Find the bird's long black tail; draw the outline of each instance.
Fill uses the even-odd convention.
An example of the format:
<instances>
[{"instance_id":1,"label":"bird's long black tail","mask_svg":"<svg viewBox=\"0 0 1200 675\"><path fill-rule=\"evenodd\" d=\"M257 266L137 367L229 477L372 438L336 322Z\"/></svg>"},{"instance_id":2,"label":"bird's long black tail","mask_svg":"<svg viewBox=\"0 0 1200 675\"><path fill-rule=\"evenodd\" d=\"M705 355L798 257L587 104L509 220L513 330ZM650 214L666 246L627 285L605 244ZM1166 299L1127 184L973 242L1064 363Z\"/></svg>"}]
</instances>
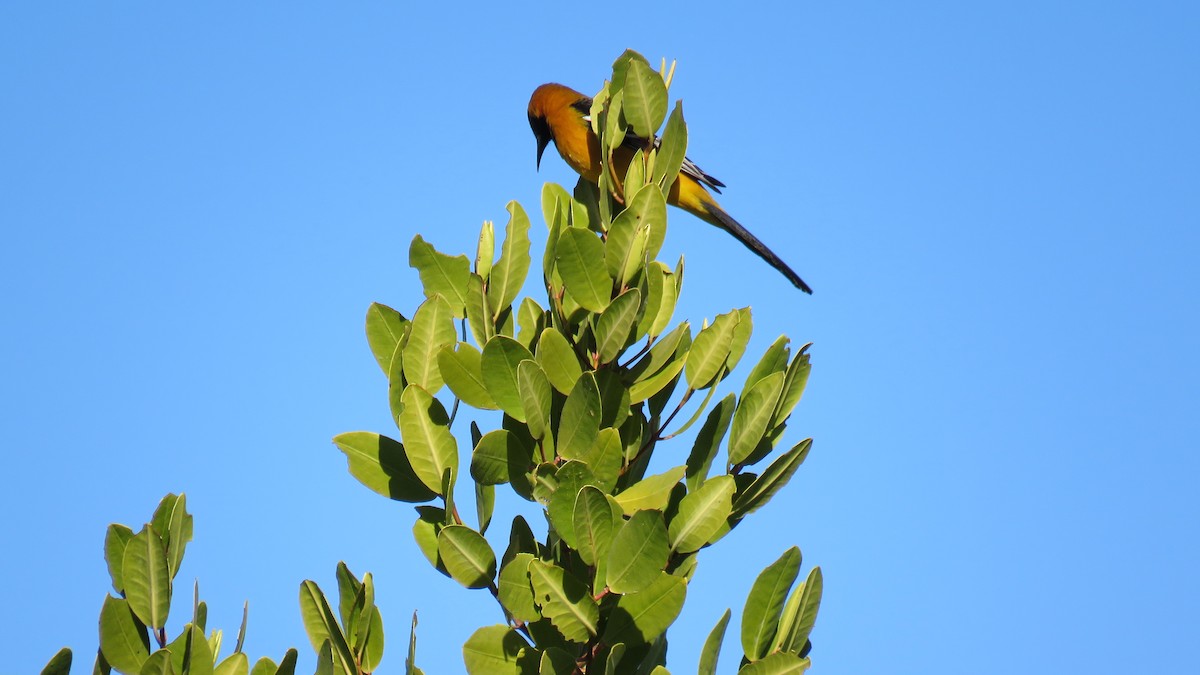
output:
<instances>
[{"instance_id":1,"label":"bird's long black tail","mask_svg":"<svg viewBox=\"0 0 1200 675\"><path fill-rule=\"evenodd\" d=\"M739 241L786 277L795 287L808 294L812 294L812 289L785 263L769 248L715 203L706 201L702 204L708 213L715 220L714 224L728 232Z\"/></svg>"}]
</instances>

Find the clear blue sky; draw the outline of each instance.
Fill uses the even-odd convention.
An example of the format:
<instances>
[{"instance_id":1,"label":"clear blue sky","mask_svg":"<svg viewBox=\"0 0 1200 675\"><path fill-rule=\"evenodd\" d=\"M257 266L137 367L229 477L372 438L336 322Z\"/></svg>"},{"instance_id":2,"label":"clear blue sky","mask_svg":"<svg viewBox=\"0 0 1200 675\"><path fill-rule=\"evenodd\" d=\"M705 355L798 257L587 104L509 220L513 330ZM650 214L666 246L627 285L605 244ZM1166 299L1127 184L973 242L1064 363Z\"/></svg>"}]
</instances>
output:
<instances>
[{"instance_id":1,"label":"clear blue sky","mask_svg":"<svg viewBox=\"0 0 1200 675\"><path fill-rule=\"evenodd\" d=\"M673 672L693 672L702 639L727 605L738 615L753 575L793 543L825 571L826 591L812 652L819 673L1181 672L1195 663L1200 455L1200 197L1200 11L1194 3L828 3L628 5L612 11L506 3L209 4L201 8L14 2L0 6L0 414L6 470L0 497L0 629L12 673L35 672L63 644L89 667L107 578L100 545L108 522L141 523L166 491L185 491L197 521L179 592L198 576L213 626L235 631L244 599L252 606L247 652L279 658L288 646L302 647L301 671L314 665L297 609L298 584L310 578L332 591L337 560L375 573L389 640L383 671L399 671L410 612L420 610L419 662L429 674L462 672L460 646L475 627L502 620L487 594L467 591L432 571L411 542L412 508L377 497L352 480L329 437L344 430L390 431L383 379L367 350L361 325L367 304L380 300L410 314L420 297L407 246L418 231L444 251L472 251L482 219L502 220L509 198L536 212L542 182L575 180L553 153L538 174L524 108L531 90L547 80L594 92L623 48L680 61L672 96L684 98L695 161L728 184L722 204L794 266L817 291L807 298L719 231L674 211L664 257L688 256L685 294L676 316L694 321L749 303L755 311L754 354L782 333L813 343L813 375L788 440L816 437L813 453L786 493L705 556L670 644ZM739 656L732 628L722 664L730 670ZM501 539L513 508L500 506L495 533Z\"/></svg>"}]
</instances>

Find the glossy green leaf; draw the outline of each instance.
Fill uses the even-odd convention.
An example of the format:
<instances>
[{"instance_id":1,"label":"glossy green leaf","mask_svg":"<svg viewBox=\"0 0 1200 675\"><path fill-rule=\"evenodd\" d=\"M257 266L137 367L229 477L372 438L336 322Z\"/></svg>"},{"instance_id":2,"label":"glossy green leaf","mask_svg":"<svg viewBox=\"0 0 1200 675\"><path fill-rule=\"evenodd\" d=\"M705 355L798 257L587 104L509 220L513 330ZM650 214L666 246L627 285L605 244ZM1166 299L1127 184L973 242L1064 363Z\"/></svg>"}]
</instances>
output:
<instances>
[{"instance_id":1,"label":"glossy green leaf","mask_svg":"<svg viewBox=\"0 0 1200 675\"><path fill-rule=\"evenodd\" d=\"M766 656L775 637L787 593L796 579L802 557L798 548L792 546L779 559L763 570L754 583L748 595L743 612L741 630L741 642L744 653L749 660L756 661Z\"/></svg>"},{"instance_id":2,"label":"glossy green leaf","mask_svg":"<svg viewBox=\"0 0 1200 675\"><path fill-rule=\"evenodd\" d=\"M806 344L800 350L789 365L781 396L772 417L772 426L776 426L782 423L791 413L802 397L811 370L810 357L807 351L810 345Z\"/></svg>"},{"instance_id":3,"label":"glossy green leaf","mask_svg":"<svg viewBox=\"0 0 1200 675\"><path fill-rule=\"evenodd\" d=\"M518 365L518 388L521 396L523 409L530 434L536 439L546 438L550 428L552 393L551 385L545 373L535 360L525 360Z\"/></svg>"},{"instance_id":4,"label":"glossy green leaf","mask_svg":"<svg viewBox=\"0 0 1200 675\"><path fill-rule=\"evenodd\" d=\"M495 333L495 324L493 320L493 310L487 298L485 281L479 274L472 274L468 281L466 305L467 322L472 336L478 345L484 345Z\"/></svg>"},{"instance_id":5,"label":"glossy green leaf","mask_svg":"<svg viewBox=\"0 0 1200 675\"><path fill-rule=\"evenodd\" d=\"M568 459L579 459L587 455L598 433L602 411L599 389L593 374L589 372L580 377L568 396L563 407L556 446L559 455Z\"/></svg>"},{"instance_id":6,"label":"glossy green leaf","mask_svg":"<svg viewBox=\"0 0 1200 675\"><path fill-rule=\"evenodd\" d=\"M504 675L509 673L516 675L522 672L518 667L518 659L529 646L517 632L506 625L494 625L480 628L473 633L463 646L463 656L466 670L469 675Z\"/></svg>"},{"instance_id":7,"label":"glossy green leaf","mask_svg":"<svg viewBox=\"0 0 1200 675\"><path fill-rule=\"evenodd\" d=\"M534 604L534 597L529 578L528 565L535 557L530 553L521 552L517 554L500 569L498 581L498 599L505 609L518 621L531 622L541 618Z\"/></svg>"},{"instance_id":8,"label":"glossy green leaf","mask_svg":"<svg viewBox=\"0 0 1200 675\"><path fill-rule=\"evenodd\" d=\"M483 380L492 398L506 414L522 422L526 421L518 380L518 367L523 360L533 360L533 355L515 339L498 334L487 341L482 353L481 364Z\"/></svg>"},{"instance_id":9,"label":"glossy green leaf","mask_svg":"<svg viewBox=\"0 0 1200 675\"><path fill-rule=\"evenodd\" d=\"M718 316L711 325L701 330L693 341L688 354L685 375L690 387L698 390L714 384L716 379L725 367L729 357L735 330L739 321L737 310Z\"/></svg>"},{"instance_id":10,"label":"glossy green leaf","mask_svg":"<svg viewBox=\"0 0 1200 675\"><path fill-rule=\"evenodd\" d=\"M811 448L812 438L802 441L777 459L743 491L736 498L733 509L734 518L739 519L755 511L765 505L791 478L800 465L804 462Z\"/></svg>"},{"instance_id":11,"label":"glossy green leaf","mask_svg":"<svg viewBox=\"0 0 1200 675\"><path fill-rule=\"evenodd\" d=\"M651 262L647 274L652 275L657 274L662 282L661 298L657 306L657 312L647 326L644 331L653 336L660 335L670 323L678 300L681 278L680 273L674 273L662 262L656 260ZM679 269L682 270L682 258Z\"/></svg>"},{"instance_id":12,"label":"glossy green leaf","mask_svg":"<svg viewBox=\"0 0 1200 675\"><path fill-rule=\"evenodd\" d=\"M170 607L171 585L165 548L159 535L147 525L129 541L126 547L122 564L126 595L129 606L143 623L152 629L165 626Z\"/></svg>"},{"instance_id":13,"label":"glossy green leaf","mask_svg":"<svg viewBox=\"0 0 1200 675\"><path fill-rule=\"evenodd\" d=\"M646 400L665 390L678 377L685 367L686 359L679 359L669 363L655 374L632 384L629 390L632 403L638 403Z\"/></svg>"},{"instance_id":14,"label":"glossy green leaf","mask_svg":"<svg viewBox=\"0 0 1200 675\"><path fill-rule=\"evenodd\" d=\"M764 353L760 360L748 374L740 395L744 396L752 387L768 375L787 371L789 350L788 346L791 340L785 335L781 335Z\"/></svg>"},{"instance_id":15,"label":"glossy green leaf","mask_svg":"<svg viewBox=\"0 0 1200 675\"><path fill-rule=\"evenodd\" d=\"M691 552L699 549L708 543L720 530L731 513L735 484L732 476L722 475L706 481L700 488L684 497L679 506L679 511L671 521L669 529L669 537L672 549L677 552Z\"/></svg>"},{"instance_id":16,"label":"glossy green leaf","mask_svg":"<svg viewBox=\"0 0 1200 675\"><path fill-rule=\"evenodd\" d=\"M441 296L435 295L424 302L415 313L407 342L403 352L404 374L409 383L417 385L434 395L443 386L443 379L437 364L437 355L443 347L452 346L456 343L456 338L451 307Z\"/></svg>"},{"instance_id":17,"label":"glossy green leaf","mask_svg":"<svg viewBox=\"0 0 1200 675\"><path fill-rule=\"evenodd\" d=\"M214 668L214 675L249 675L249 663L247 655L241 652L235 652L224 659Z\"/></svg>"},{"instance_id":18,"label":"glossy green leaf","mask_svg":"<svg viewBox=\"0 0 1200 675\"><path fill-rule=\"evenodd\" d=\"M808 640L815 623L820 604L823 588L823 577L819 567L814 567L810 572L806 580L798 590L799 598L794 616L787 637L782 641L781 646L784 651L798 654Z\"/></svg>"},{"instance_id":19,"label":"glossy green leaf","mask_svg":"<svg viewBox=\"0 0 1200 675\"><path fill-rule=\"evenodd\" d=\"M599 620L599 609L589 593L586 584L556 565L535 559L530 561L528 570L535 597L535 604L539 606L542 615L549 619L565 639L575 642L586 642L597 633Z\"/></svg>"},{"instance_id":20,"label":"glossy green leaf","mask_svg":"<svg viewBox=\"0 0 1200 675\"><path fill-rule=\"evenodd\" d=\"M478 529L481 534L486 534L494 513L495 501L495 488L491 485L487 485L476 482L475 485L476 509L477 521L479 525Z\"/></svg>"},{"instance_id":21,"label":"glossy green leaf","mask_svg":"<svg viewBox=\"0 0 1200 675\"><path fill-rule=\"evenodd\" d=\"M476 408L492 410L500 409L488 391L483 378L480 352L468 343L459 342L457 350L449 346L443 347L437 354L438 368L451 392L466 404Z\"/></svg>"},{"instance_id":22,"label":"glossy green leaf","mask_svg":"<svg viewBox=\"0 0 1200 675\"><path fill-rule=\"evenodd\" d=\"M414 238L410 246L409 257L409 265L417 269L427 298L439 295L447 301L454 316L458 318L464 318L468 279L471 273L470 262L465 255L451 256L439 252L418 234Z\"/></svg>"},{"instance_id":23,"label":"glossy green leaf","mask_svg":"<svg viewBox=\"0 0 1200 675\"><path fill-rule=\"evenodd\" d=\"M334 437L333 442L347 457L349 471L354 478L377 494L400 501L419 503L428 501L437 496L418 477L409 461L403 445L388 437L368 432L349 432Z\"/></svg>"},{"instance_id":24,"label":"glossy green leaf","mask_svg":"<svg viewBox=\"0 0 1200 675\"><path fill-rule=\"evenodd\" d=\"M105 539L105 558L114 590L119 593L124 593L123 566L124 554L128 542L133 538L134 534L132 530L124 525L114 523L108 526Z\"/></svg>"},{"instance_id":25,"label":"glossy green leaf","mask_svg":"<svg viewBox=\"0 0 1200 675\"><path fill-rule=\"evenodd\" d=\"M484 588L490 585L497 572L497 563L495 555L484 537L470 528L462 525L450 525L443 528L438 535L438 551L445 566L451 577L468 588Z\"/></svg>"},{"instance_id":26,"label":"glossy green leaf","mask_svg":"<svg viewBox=\"0 0 1200 675\"><path fill-rule=\"evenodd\" d=\"M72 659L72 651L68 648L64 648L59 650L41 671L41 675L69 675Z\"/></svg>"},{"instance_id":27,"label":"glossy green leaf","mask_svg":"<svg viewBox=\"0 0 1200 675\"><path fill-rule=\"evenodd\" d=\"M414 523L412 530L415 541L419 549L425 557L436 569L444 574L449 575L441 561L438 549L438 535L446 522L446 511L438 507L426 506L416 507L418 518Z\"/></svg>"},{"instance_id":28,"label":"glossy green leaf","mask_svg":"<svg viewBox=\"0 0 1200 675\"><path fill-rule=\"evenodd\" d=\"M346 638L333 613L323 593L315 582L306 579L300 586L299 598L302 618L306 632L314 649L319 651L324 641L329 641L332 647L336 672L348 675L356 675L354 658Z\"/></svg>"},{"instance_id":29,"label":"glossy green leaf","mask_svg":"<svg viewBox=\"0 0 1200 675\"><path fill-rule=\"evenodd\" d=\"M172 662L172 656L170 651L166 649L161 649L151 654L138 672L138 675L173 675L177 672Z\"/></svg>"},{"instance_id":30,"label":"glossy green leaf","mask_svg":"<svg viewBox=\"0 0 1200 675\"><path fill-rule=\"evenodd\" d=\"M499 260L493 267L487 288L488 300L494 312L498 312L512 304L525 282L531 262L529 233L530 221L524 209L515 201L510 201L506 207L510 215Z\"/></svg>"},{"instance_id":31,"label":"glossy green leaf","mask_svg":"<svg viewBox=\"0 0 1200 675\"><path fill-rule=\"evenodd\" d=\"M597 559L607 555L615 532L609 504L601 490L594 486L588 485L580 489L575 501L573 515L573 525L576 542L576 548L582 560L589 566L595 566Z\"/></svg>"},{"instance_id":32,"label":"glossy green leaf","mask_svg":"<svg viewBox=\"0 0 1200 675\"><path fill-rule=\"evenodd\" d=\"M494 262L495 248L495 229L492 221L485 220L482 225L477 247L475 263L475 273L485 279L489 277Z\"/></svg>"},{"instance_id":33,"label":"glossy green leaf","mask_svg":"<svg viewBox=\"0 0 1200 675\"><path fill-rule=\"evenodd\" d=\"M443 473L448 469L453 475L458 473L458 454L456 442L449 428L449 420L445 410L439 401L422 388L414 384L405 389L402 398L404 408L400 416L400 426L405 449L414 472L425 486L436 493L441 494Z\"/></svg>"},{"instance_id":34,"label":"glossy green leaf","mask_svg":"<svg viewBox=\"0 0 1200 675\"><path fill-rule=\"evenodd\" d=\"M662 136L652 178L654 183L659 186L664 196L669 195L686 154L687 138L687 130L684 122L682 101L677 101L673 110L667 121L666 127Z\"/></svg>"},{"instance_id":35,"label":"glossy green leaf","mask_svg":"<svg viewBox=\"0 0 1200 675\"><path fill-rule=\"evenodd\" d=\"M188 624L179 637L167 646L174 672L185 673L192 675L213 675L214 669L214 656L202 630L192 624Z\"/></svg>"},{"instance_id":36,"label":"glossy green leaf","mask_svg":"<svg viewBox=\"0 0 1200 675\"><path fill-rule=\"evenodd\" d=\"M730 393L711 409L705 422L697 433L686 466L686 483L689 491L695 491L707 478L712 463L732 420L736 404L734 394Z\"/></svg>"},{"instance_id":37,"label":"glossy green leaf","mask_svg":"<svg viewBox=\"0 0 1200 675\"><path fill-rule=\"evenodd\" d=\"M643 590L656 580L666 564L670 551L668 543L668 532L661 512L653 509L635 512L614 536L608 553L607 584L612 592L621 594L636 593Z\"/></svg>"},{"instance_id":38,"label":"glossy green leaf","mask_svg":"<svg viewBox=\"0 0 1200 675\"><path fill-rule=\"evenodd\" d=\"M698 669L698 675L715 675L718 662L719 653L731 615L731 611L727 609L707 637L701 651Z\"/></svg>"},{"instance_id":39,"label":"glossy green leaf","mask_svg":"<svg viewBox=\"0 0 1200 675\"><path fill-rule=\"evenodd\" d=\"M566 287L566 292L581 306L593 312L603 311L607 306L611 297L612 281L607 272L604 262L604 247L599 238L592 232L570 227L562 233L557 243L556 256L556 266Z\"/></svg>"},{"instance_id":40,"label":"glossy green leaf","mask_svg":"<svg viewBox=\"0 0 1200 675\"><path fill-rule=\"evenodd\" d=\"M683 606L686 595L686 583L684 579L670 575L664 572L649 586L640 592L624 595L620 598L608 619L602 641L609 644L622 643L629 645L648 644L665 632L678 615Z\"/></svg>"},{"instance_id":41,"label":"glossy green leaf","mask_svg":"<svg viewBox=\"0 0 1200 675\"><path fill-rule=\"evenodd\" d=\"M605 492L611 492L617 483L624 456L624 448L618 430L611 428L604 428L599 431L591 447L580 459L590 467L595 480L595 484Z\"/></svg>"},{"instance_id":42,"label":"glossy green leaf","mask_svg":"<svg viewBox=\"0 0 1200 675\"><path fill-rule=\"evenodd\" d=\"M410 321L394 309L380 303L372 303L368 310L366 318L366 333L369 346L375 358L385 375L389 373L392 358L405 333L410 325Z\"/></svg>"},{"instance_id":43,"label":"glossy green leaf","mask_svg":"<svg viewBox=\"0 0 1200 675\"><path fill-rule=\"evenodd\" d=\"M100 621L100 649L106 661L119 671L129 673L138 672L149 656L149 642L145 628L132 611L126 600L106 596L101 610Z\"/></svg>"},{"instance_id":44,"label":"glossy green leaf","mask_svg":"<svg viewBox=\"0 0 1200 675\"><path fill-rule=\"evenodd\" d=\"M763 378L748 391L739 402L734 414L730 431L729 452L729 466L739 466L756 451L766 435L768 425L783 387L785 376L783 372L777 372Z\"/></svg>"},{"instance_id":45,"label":"glossy green leaf","mask_svg":"<svg viewBox=\"0 0 1200 675\"><path fill-rule=\"evenodd\" d=\"M629 63L622 91L624 95L623 114L632 131L643 138L653 138L665 118L667 106L667 92L661 75L653 70L649 65L634 58Z\"/></svg>"},{"instance_id":46,"label":"glossy green leaf","mask_svg":"<svg viewBox=\"0 0 1200 675\"><path fill-rule=\"evenodd\" d=\"M631 339L641 300L639 289L633 288L626 291L613 300L596 321L595 330L600 364L606 364L614 360L625 348Z\"/></svg>"},{"instance_id":47,"label":"glossy green leaf","mask_svg":"<svg viewBox=\"0 0 1200 675\"><path fill-rule=\"evenodd\" d=\"M575 386L581 375L582 371L578 358L563 334L553 328L547 328L542 332L538 342L536 360L555 389L565 395L569 394Z\"/></svg>"},{"instance_id":48,"label":"glossy green leaf","mask_svg":"<svg viewBox=\"0 0 1200 675\"><path fill-rule=\"evenodd\" d=\"M614 497L622 507L627 515L631 515L638 511L651 509L661 511L666 508L672 488L685 474L685 466L678 466L660 474L646 477Z\"/></svg>"}]
</instances>

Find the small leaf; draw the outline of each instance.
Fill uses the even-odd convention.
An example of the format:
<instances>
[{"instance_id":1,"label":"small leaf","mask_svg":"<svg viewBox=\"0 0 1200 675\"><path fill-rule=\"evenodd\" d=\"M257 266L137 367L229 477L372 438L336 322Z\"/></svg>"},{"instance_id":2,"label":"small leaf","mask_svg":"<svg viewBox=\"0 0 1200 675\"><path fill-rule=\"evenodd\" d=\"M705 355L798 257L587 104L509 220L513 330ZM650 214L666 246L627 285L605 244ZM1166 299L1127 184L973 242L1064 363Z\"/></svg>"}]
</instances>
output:
<instances>
[{"instance_id":1,"label":"small leaf","mask_svg":"<svg viewBox=\"0 0 1200 675\"><path fill-rule=\"evenodd\" d=\"M412 530L415 542L422 553L433 567L447 576L450 575L441 561L438 549L438 535L446 522L446 511L438 507L426 506L416 507L418 518L414 523Z\"/></svg>"},{"instance_id":2,"label":"small leaf","mask_svg":"<svg viewBox=\"0 0 1200 675\"><path fill-rule=\"evenodd\" d=\"M739 320L737 310L718 316L711 325L701 330L694 340L688 354L685 374L690 388L699 390L716 383L715 380L724 368L729 357L735 330Z\"/></svg>"},{"instance_id":3,"label":"small leaf","mask_svg":"<svg viewBox=\"0 0 1200 675\"><path fill-rule=\"evenodd\" d=\"M776 372L762 379L749 390L739 403L733 417L730 434L729 449L729 466L738 466L744 463L758 448L764 437L784 383L784 373Z\"/></svg>"},{"instance_id":4,"label":"small leaf","mask_svg":"<svg viewBox=\"0 0 1200 675\"><path fill-rule=\"evenodd\" d=\"M389 372L392 358L405 333L410 325L410 321L398 312L390 307L379 303L372 303L368 310L366 318L366 333L368 342L375 359L386 376Z\"/></svg>"},{"instance_id":5,"label":"small leaf","mask_svg":"<svg viewBox=\"0 0 1200 675\"><path fill-rule=\"evenodd\" d=\"M806 352L810 345L804 345L796 355L788 368L782 394L772 416L772 426L775 427L782 423L791 413L801 399L811 370L810 357Z\"/></svg>"},{"instance_id":6,"label":"small leaf","mask_svg":"<svg viewBox=\"0 0 1200 675\"><path fill-rule=\"evenodd\" d=\"M590 449L598 434L602 410L599 391L594 375L590 372L579 378L563 406L557 441L557 450L559 455L568 459L582 458Z\"/></svg>"},{"instance_id":7,"label":"small leaf","mask_svg":"<svg viewBox=\"0 0 1200 675\"><path fill-rule=\"evenodd\" d=\"M669 553L667 529L661 511L643 510L635 513L621 528L614 537L608 554L607 585L612 592L621 594L636 593L643 590L656 581L660 573L666 565Z\"/></svg>"},{"instance_id":8,"label":"small leaf","mask_svg":"<svg viewBox=\"0 0 1200 675\"><path fill-rule=\"evenodd\" d=\"M714 536L720 531L730 514L735 487L734 479L727 475L721 475L707 481L697 490L684 497L680 503L677 515L671 520L669 533L672 549L677 552L687 552L696 551L711 541Z\"/></svg>"},{"instance_id":9,"label":"small leaf","mask_svg":"<svg viewBox=\"0 0 1200 675\"><path fill-rule=\"evenodd\" d=\"M119 593L124 593L123 568L124 553L128 542L134 535L133 531L125 525L113 523L109 525L105 540L105 558L114 590Z\"/></svg>"},{"instance_id":10,"label":"small leaf","mask_svg":"<svg viewBox=\"0 0 1200 675\"><path fill-rule=\"evenodd\" d=\"M616 297L596 320L595 329L600 364L606 364L616 359L631 341L632 333L641 301L640 292L635 287Z\"/></svg>"},{"instance_id":11,"label":"small leaf","mask_svg":"<svg viewBox=\"0 0 1200 675\"><path fill-rule=\"evenodd\" d=\"M543 369L533 360L524 360L518 366L518 387L521 396L526 422L533 437L540 440L546 438L550 428L552 393L551 385Z\"/></svg>"},{"instance_id":12,"label":"small leaf","mask_svg":"<svg viewBox=\"0 0 1200 675\"><path fill-rule=\"evenodd\" d=\"M766 656L774 638L780 621L782 608L788 592L796 578L801 560L799 549L794 546L760 573L749 592L743 613L741 631L741 642L744 653L750 661L756 661Z\"/></svg>"},{"instance_id":13,"label":"small leaf","mask_svg":"<svg viewBox=\"0 0 1200 675\"><path fill-rule=\"evenodd\" d=\"M582 560L589 566L595 566L597 560L606 556L615 533L609 504L603 492L595 486L587 485L580 489L574 504L573 525L578 552Z\"/></svg>"},{"instance_id":14,"label":"small leaf","mask_svg":"<svg viewBox=\"0 0 1200 675\"><path fill-rule=\"evenodd\" d=\"M489 393L483 380L480 352L468 343L460 342L456 350L449 346L443 347L437 354L438 368L451 392L466 404L479 409L495 410L500 409Z\"/></svg>"},{"instance_id":15,"label":"small leaf","mask_svg":"<svg viewBox=\"0 0 1200 675\"><path fill-rule=\"evenodd\" d=\"M682 280L682 259L681 257L679 270L673 273L666 265L657 260L652 262L647 273L652 276L657 272L662 282L661 298L657 306L657 312L644 330L651 336L658 336L668 326L673 315L676 305Z\"/></svg>"},{"instance_id":16,"label":"small leaf","mask_svg":"<svg viewBox=\"0 0 1200 675\"><path fill-rule=\"evenodd\" d=\"M451 256L439 252L418 234L414 238L410 246L409 257L409 265L418 270L426 297L431 298L438 294L449 303L449 307L455 317L464 318L468 279L471 273L469 261L465 255Z\"/></svg>"},{"instance_id":17,"label":"small leaf","mask_svg":"<svg viewBox=\"0 0 1200 675\"><path fill-rule=\"evenodd\" d=\"M575 386L582 373L582 369L575 353L562 333L553 328L547 328L542 332L538 342L536 360L555 389L564 395L569 394Z\"/></svg>"},{"instance_id":18,"label":"small leaf","mask_svg":"<svg viewBox=\"0 0 1200 675\"><path fill-rule=\"evenodd\" d=\"M435 295L424 302L418 309L414 316L408 341L403 351L404 373L409 383L415 384L434 395L443 386L443 379L437 365L437 354L444 347L456 344L456 338L451 307L441 296Z\"/></svg>"},{"instance_id":19,"label":"small leaf","mask_svg":"<svg viewBox=\"0 0 1200 675\"><path fill-rule=\"evenodd\" d=\"M235 652L220 662L214 669L214 675L249 675L249 670L248 656L245 653Z\"/></svg>"},{"instance_id":20,"label":"small leaf","mask_svg":"<svg viewBox=\"0 0 1200 675\"><path fill-rule=\"evenodd\" d=\"M583 643L598 632L599 608L591 597L585 584L558 566L535 559L529 562L528 570L535 597L535 603L541 608L541 612L567 640Z\"/></svg>"},{"instance_id":21,"label":"small leaf","mask_svg":"<svg viewBox=\"0 0 1200 675\"><path fill-rule=\"evenodd\" d=\"M517 632L506 625L485 626L475 631L463 646L463 656L466 670L469 675L498 675L511 674L516 675L522 671L518 668L518 659L529 646Z\"/></svg>"},{"instance_id":22,"label":"small leaf","mask_svg":"<svg viewBox=\"0 0 1200 675\"><path fill-rule=\"evenodd\" d=\"M652 509L661 511L665 509L670 496L671 491L684 475L685 471L685 466L677 466L663 473L644 478L614 497L622 507L626 515L631 515L638 511Z\"/></svg>"},{"instance_id":23,"label":"small leaf","mask_svg":"<svg viewBox=\"0 0 1200 675\"><path fill-rule=\"evenodd\" d=\"M470 528L462 525L450 525L443 528L438 535L438 552L450 576L467 588L487 588L496 576L497 566L495 555L484 537Z\"/></svg>"},{"instance_id":24,"label":"small leaf","mask_svg":"<svg viewBox=\"0 0 1200 675\"><path fill-rule=\"evenodd\" d=\"M146 526L127 543L123 561L123 574L129 606L143 623L153 629L164 627L170 607L171 583L165 549L161 538L151 527Z\"/></svg>"},{"instance_id":25,"label":"small leaf","mask_svg":"<svg viewBox=\"0 0 1200 675\"><path fill-rule=\"evenodd\" d=\"M468 281L466 305L467 322L476 344L483 345L495 334L495 324L493 320L493 310L488 301L484 279L479 274L472 274Z\"/></svg>"},{"instance_id":26,"label":"small leaf","mask_svg":"<svg viewBox=\"0 0 1200 675\"><path fill-rule=\"evenodd\" d=\"M368 432L351 432L335 436L333 441L346 456L350 473L362 484L378 494L395 500L418 503L428 501L437 496L418 477L409 461L403 445L388 437Z\"/></svg>"},{"instance_id":27,"label":"small leaf","mask_svg":"<svg viewBox=\"0 0 1200 675\"><path fill-rule=\"evenodd\" d=\"M495 490L494 486L486 485L476 482L475 487L477 519L479 526L479 532L485 535L494 514L495 500Z\"/></svg>"},{"instance_id":28,"label":"small leaf","mask_svg":"<svg viewBox=\"0 0 1200 675\"><path fill-rule=\"evenodd\" d=\"M69 675L72 659L72 651L68 648L61 648L52 658L42 670L40 675Z\"/></svg>"},{"instance_id":29,"label":"small leaf","mask_svg":"<svg viewBox=\"0 0 1200 675\"><path fill-rule=\"evenodd\" d=\"M720 650L731 615L730 609L726 609L724 613L707 638L703 646L699 660L698 675L715 675Z\"/></svg>"},{"instance_id":30,"label":"small leaf","mask_svg":"<svg viewBox=\"0 0 1200 675\"><path fill-rule=\"evenodd\" d=\"M441 494L443 473L448 470L453 474L458 474L458 455L456 442L449 429L448 416L440 402L419 386L412 384L405 389L402 398L404 408L400 416L400 427L406 453L415 473L425 486L436 493Z\"/></svg>"},{"instance_id":31,"label":"small leaf","mask_svg":"<svg viewBox=\"0 0 1200 675\"><path fill-rule=\"evenodd\" d=\"M766 351L760 361L756 364L747 377L740 396L744 396L753 386L767 376L776 373L784 372L787 368L788 358L788 346L790 339L785 335L781 335Z\"/></svg>"},{"instance_id":32,"label":"small leaf","mask_svg":"<svg viewBox=\"0 0 1200 675\"><path fill-rule=\"evenodd\" d=\"M498 581L498 599L506 610L518 621L531 622L542 618L534 605L534 597L529 578L528 565L534 558L533 554L521 552L517 554L501 568Z\"/></svg>"},{"instance_id":33,"label":"small leaf","mask_svg":"<svg viewBox=\"0 0 1200 675\"><path fill-rule=\"evenodd\" d=\"M642 591L620 597L608 620L602 641L609 644L622 643L629 645L648 644L664 633L679 614L686 596L686 583L684 579L664 573L659 574L658 579Z\"/></svg>"},{"instance_id":34,"label":"small leaf","mask_svg":"<svg viewBox=\"0 0 1200 675\"><path fill-rule=\"evenodd\" d=\"M566 292L581 306L592 312L602 312L607 306L611 297L612 281L607 272L604 263L604 246L593 233L575 228L569 228L562 233L557 243L556 256L556 266L566 287Z\"/></svg>"},{"instance_id":35,"label":"small leaf","mask_svg":"<svg viewBox=\"0 0 1200 675\"><path fill-rule=\"evenodd\" d=\"M488 340L483 349L481 360L482 377L489 394L505 413L522 422L526 420L518 380L518 365L525 360L533 360L533 355L515 339L501 335L497 335Z\"/></svg>"},{"instance_id":36,"label":"small leaf","mask_svg":"<svg viewBox=\"0 0 1200 675\"><path fill-rule=\"evenodd\" d=\"M493 266L495 251L495 230L493 222L485 220L482 225L478 243L475 264L475 273L486 280L489 276Z\"/></svg>"},{"instance_id":37,"label":"small leaf","mask_svg":"<svg viewBox=\"0 0 1200 675\"><path fill-rule=\"evenodd\" d=\"M510 215L499 260L493 267L487 290L489 303L495 313L511 305L524 285L531 262L530 255L530 241L528 237L530 222L525 210L515 201L510 201L506 207Z\"/></svg>"},{"instance_id":38,"label":"small leaf","mask_svg":"<svg viewBox=\"0 0 1200 675\"><path fill-rule=\"evenodd\" d=\"M823 578L819 567L814 567L803 584L798 603L795 618L788 636L782 643L782 650L798 654L807 642L815 623L821 599L823 588Z\"/></svg>"}]
</instances>

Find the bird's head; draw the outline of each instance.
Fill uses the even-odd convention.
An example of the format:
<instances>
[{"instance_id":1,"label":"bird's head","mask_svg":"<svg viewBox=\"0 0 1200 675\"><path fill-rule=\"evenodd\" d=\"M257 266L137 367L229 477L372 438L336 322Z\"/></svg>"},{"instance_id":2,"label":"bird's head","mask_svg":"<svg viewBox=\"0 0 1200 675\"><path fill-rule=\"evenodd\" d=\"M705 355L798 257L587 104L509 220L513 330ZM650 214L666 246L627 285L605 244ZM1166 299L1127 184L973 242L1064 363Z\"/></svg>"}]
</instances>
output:
<instances>
[{"instance_id":1,"label":"bird's head","mask_svg":"<svg viewBox=\"0 0 1200 675\"><path fill-rule=\"evenodd\" d=\"M591 99L576 91L560 84L548 83L540 86L533 92L528 107L528 120L537 142L537 165L540 169L540 161L545 149L554 138L554 129L556 125L566 124L572 120L583 120L591 106Z\"/></svg>"}]
</instances>

